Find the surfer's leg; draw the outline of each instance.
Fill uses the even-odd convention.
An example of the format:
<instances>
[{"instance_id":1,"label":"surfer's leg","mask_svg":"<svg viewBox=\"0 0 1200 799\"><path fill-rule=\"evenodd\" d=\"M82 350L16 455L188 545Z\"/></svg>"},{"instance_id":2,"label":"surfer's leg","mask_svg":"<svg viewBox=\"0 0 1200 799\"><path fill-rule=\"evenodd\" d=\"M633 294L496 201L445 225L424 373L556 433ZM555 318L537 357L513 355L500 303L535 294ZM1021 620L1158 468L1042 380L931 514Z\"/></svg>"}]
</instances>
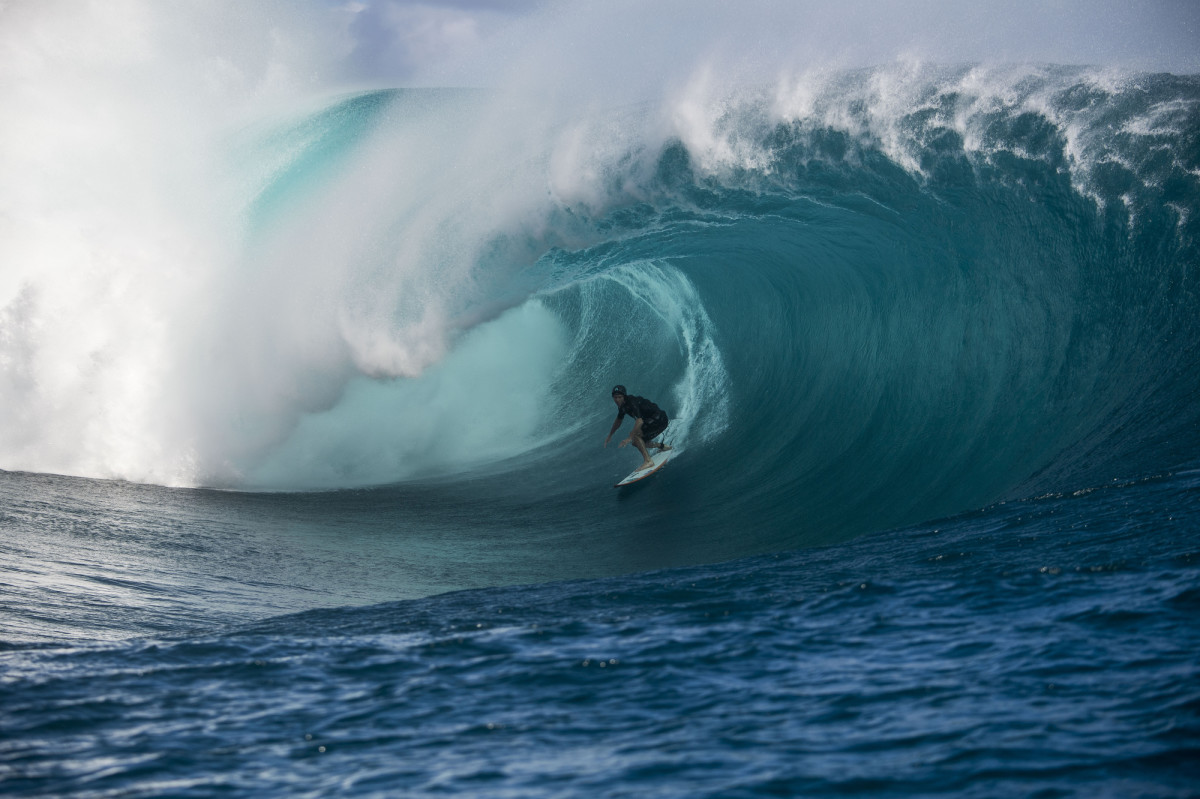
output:
<instances>
[{"instance_id":1,"label":"surfer's leg","mask_svg":"<svg viewBox=\"0 0 1200 799\"><path fill-rule=\"evenodd\" d=\"M644 462L641 469L647 468L653 466L654 464L648 451L647 446L641 436L632 436L632 442L643 456Z\"/></svg>"},{"instance_id":2,"label":"surfer's leg","mask_svg":"<svg viewBox=\"0 0 1200 799\"><path fill-rule=\"evenodd\" d=\"M663 451L671 449L670 447L660 442L651 441L662 435L669 423L665 413L661 413L648 422L647 426L643 430L643 437L648 447Z\"/></svg>"},{"instance_id":3,"label":"surfer's leg","mask_svg":"<svg viewBox=\"0 0 1200 799\"><path fill-rule=\"evenodd\" d=\"M646 446L652 446L657 450L664 452L671 449L671 447L666 445L663 441L651 441L647 440ZM648 438L658 438L666 428L666 424L655 431L653 435L648 435Z\"/></svg>"}]
</instances>

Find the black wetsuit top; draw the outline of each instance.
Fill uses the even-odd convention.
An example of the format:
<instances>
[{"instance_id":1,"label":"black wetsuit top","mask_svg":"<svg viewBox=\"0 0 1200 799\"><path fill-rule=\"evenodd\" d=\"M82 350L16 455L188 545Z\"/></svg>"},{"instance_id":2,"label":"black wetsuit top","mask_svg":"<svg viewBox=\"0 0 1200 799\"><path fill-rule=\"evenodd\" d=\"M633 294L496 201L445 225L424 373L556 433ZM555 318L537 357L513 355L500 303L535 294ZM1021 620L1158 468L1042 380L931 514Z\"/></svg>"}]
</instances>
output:
<instances>
[{"instance_id":1,"label":"black wetsuit top","mask_svg":"<svg viewBox=\"0 0 1200 799\"><path fill-rule=\"evenodd\" d=\"M644 423L662 413L661 409L654 403L647 399L631 395L626 395L623 404L618 408L617 421L622 420L627 414L636 419L642 419Z\"/></svg>"},{"instance_id":2,"label":"black wetsuit top","mask_svg":"<svg viewBox=\"0 0 1200 799\"><path fill-rule=\"evenodd\" d=\"M642 421L642 430L641 435L645 441L649 441L661 434L667 427L669 423L669 419L666 413L651 401L641 397L627 395L618 412L616 423L619 424L626 414Z\"/></svg>"}]
</instances>

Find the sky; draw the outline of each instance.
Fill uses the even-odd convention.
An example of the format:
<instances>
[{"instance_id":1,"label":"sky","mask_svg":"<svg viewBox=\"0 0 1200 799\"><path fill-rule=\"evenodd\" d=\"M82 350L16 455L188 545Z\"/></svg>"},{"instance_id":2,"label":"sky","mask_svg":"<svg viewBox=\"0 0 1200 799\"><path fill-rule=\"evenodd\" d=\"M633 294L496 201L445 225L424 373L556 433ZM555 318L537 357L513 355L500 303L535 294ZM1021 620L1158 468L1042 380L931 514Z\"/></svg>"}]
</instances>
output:
<instances>
[{"instance_id":1,"label":"sky","mask_svg":"<svg viewBox=\"0 0 1200 799\"><path fill-rule=\"evenodd\" d=\"M902 60L948 63L975 62L1031 62L1119 66L1142 70L1200 74L1200 2L1193 0L1006 0L999 2L952 0L743 0L736 2L684 2L680 0L585 0L541 3L529 0L325 0L351 19L348 29L353 41L345 67L357 79L393 84L490 85L513 63L535 63L545 70L577 62L631 74L713 54L728 64L785 63L790 67L857 67Z\"/></svg>"}]
</instances>

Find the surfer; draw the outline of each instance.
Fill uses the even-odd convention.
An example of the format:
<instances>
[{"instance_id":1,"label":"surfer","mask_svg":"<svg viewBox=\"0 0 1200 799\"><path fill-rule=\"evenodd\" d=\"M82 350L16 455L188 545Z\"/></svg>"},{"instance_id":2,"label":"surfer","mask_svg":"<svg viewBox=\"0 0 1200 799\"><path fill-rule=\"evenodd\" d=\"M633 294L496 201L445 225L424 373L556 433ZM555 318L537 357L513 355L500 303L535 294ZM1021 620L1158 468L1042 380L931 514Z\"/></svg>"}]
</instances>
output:
<instances>
[{"instance_id":1,"label":"surfer","mask_svg":"<svg viewBox=\"0 0 1200 799\"><path fill-rule=\"evenodd\" d=\"M620 442L619 447L624 447L632 442L645 459L643 465L634 471L640 471L655 466L647 449L652 448L664 451L671 450L670 446L660 442L650 443L667 428L669 421L667 414L654 403L642 397L627 394L626 389L623 385L617 385L612 390L612 397L618 408L617 416L604 443L605 448L627 414L633 417L635 421L630 436Z\"/></svg>"}]
</instances>

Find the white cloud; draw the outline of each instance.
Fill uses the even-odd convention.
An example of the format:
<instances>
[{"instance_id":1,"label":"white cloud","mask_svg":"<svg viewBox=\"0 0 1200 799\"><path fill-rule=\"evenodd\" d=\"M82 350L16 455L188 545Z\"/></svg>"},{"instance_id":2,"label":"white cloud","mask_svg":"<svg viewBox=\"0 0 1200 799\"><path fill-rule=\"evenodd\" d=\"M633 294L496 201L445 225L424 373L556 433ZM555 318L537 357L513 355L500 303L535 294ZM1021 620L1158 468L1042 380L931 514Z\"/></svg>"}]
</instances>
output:
<instances>
[{"instance_id":1,"label":"white cloud","mask_svg":"<svg viewBox=\"0 0 1200 799\"><path fill-rule=\"evenodd\" d=\"M765 67L864 66L904 59L938 62L1037 62L1105 65L1186 73L1200 71L1200 4L1175 0L1130 4L1125 0L1010 0L1004 3L964 2L960 0L840 0L705 2L674 0L575 0L556 2L461 0L358 0L351 32L358 43L350 66L357 74L381 81L493 85L510 76L509 68L572 69L644 82L650 72L671 74L682 61L690 66L712 59L753 72Z\"/></svg>"},{"instance_id":2,"label":"white cloud","mask_svg":"<svg viewBox=\"0 0 1200 799\"><path fill-rule=\"evenodd\" d=\"M356 41L356 47L350 59L350 69L353 74L375 80L409 81L422 74L436 73L440 66L467 57L500 29L529 9L527 4L504 4L481 2L410 2L406 0L373 0L369 2L355 2L346 7L355 15L349 29Z\"/></svg>"}]
</instances>

